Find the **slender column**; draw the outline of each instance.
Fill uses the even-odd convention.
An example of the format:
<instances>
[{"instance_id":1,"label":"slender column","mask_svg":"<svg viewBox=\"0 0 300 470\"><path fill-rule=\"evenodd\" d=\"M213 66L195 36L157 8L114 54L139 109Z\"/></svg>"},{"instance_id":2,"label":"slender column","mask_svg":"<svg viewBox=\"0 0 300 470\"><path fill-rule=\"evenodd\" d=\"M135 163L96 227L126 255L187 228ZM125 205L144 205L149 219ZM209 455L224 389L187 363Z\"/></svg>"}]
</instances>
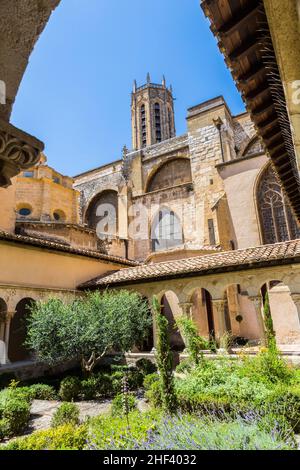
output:
<instances>
[{"instance_id":1,"label":"slender column","mask_svg":"<svg viewBox=\"0 0 300 470\"><path fill-rule=\"evenodd\" d=\"M4 333L4 345L5 349L3 353L2 354L1 362L5 364L10 362L8 357L8 353L9 339L10 329L11 319L14 314L14 312L12 313L8 313L6 319Z\"/></svg>"},{"instance_id":2,"label":"slender column","mask_svg":"<svg viewBox=\"0 0 300 470\"><path fill-rule=\"evenodd\" d=\"M5 321L1 321L0 324L0 341L4 341L5 327Z\"/></svg>"},{"instance_id":3,"label":"slender column","mask_svg":"<svg viewBox=\"0 0 300 470\"><path fill-rule=\"evenodd\" d=\"M264 322L262 310L262 297L260 296L250 296L249 298L252 302L254 306L256 313L258 323L261 337L261 341L262 345L265 345L266 343L265 327Z\"/></svg>"},{"instance_id":4,"label":"slender column","mask_svg":"<svg viewBox=\"0 0 300 470\"><path fill-rule=\"evenodd\" d=\"M216 335L219 340L226 332L228 330L226 329L225 312L225 300L223 299L214 299L212 300L213 306L214 316L217 321L217 330Z\"/></svg>"},{"instance_id":5,"label":"slender column","mask_svg":"<svg viewBox=\"0 0 300 470\"><path fill-rule=\"evenodd\" d=\"M291 297L296 306L298 315L299 322L300 324L300 293L291 293Z\"/></svg>"},{"instance_id":6,"label":"slender column","mask_svg":"<svg viewBox=\"0 0 300 470\"><path fill-rule=\"evenodd\" d=\"M152 311L153 329L153 347L151 353L155 353L157 349L157 339L158 341L157 326L155 316L153 311Z\"/></svg>"},{"instance_id":7,"label":"slender column","mask_svg":"<svg viewBox=\"0 0 300 470\"><path fill-rule=\"evenodd\" d=\"M189 302L181 302L183 303L179 303L179 307L180 307L182 311L182 315L186 318L188 319L192 319L192 309L193 303Z\"/></svg>"}]
</instances>

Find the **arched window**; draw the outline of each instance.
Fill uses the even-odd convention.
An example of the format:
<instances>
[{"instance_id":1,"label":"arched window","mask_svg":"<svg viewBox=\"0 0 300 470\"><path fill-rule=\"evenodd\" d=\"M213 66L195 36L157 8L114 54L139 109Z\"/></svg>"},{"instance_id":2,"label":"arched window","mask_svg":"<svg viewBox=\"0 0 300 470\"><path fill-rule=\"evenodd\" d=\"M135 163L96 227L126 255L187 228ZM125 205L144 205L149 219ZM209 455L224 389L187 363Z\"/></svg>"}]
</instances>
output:
<instances>
[{"instance_id":1,"label":"arched window","mask_svg":"<svg viewBox=\"0 0 300 470\"><path fill-rule=\"evenodd\" d=\"M64 222L66 219L65 213L61 210L55 210L53 213L53 217L56 222Z\"/></svg>"},{"instance_id":2,"label":"arched window","mask_svg":"<svg viewBox=\"0 0 300 470\"><path fill-rule=\"evenodd\" d=\"M89 205L88 209L87 209L85 218L87 223L89 227L98 231L100 236L101 235L113 236L117 235L118 229L118 193L112 190L108 190L102 192L96 196L94 198Z\"/></svg>"},{"instance_id":3,"label":"arched window","mask_svg":"<svg viewBox=\"0 0 300 470\"><path fill-rule=\"evenodd\" d=\"M263 243L268 244L296 239L300 237L300 227L298 226L295 218L277 180L276 176L270 164L263 174L259 183L257 197Z\"/></svg>"},{"instance_id":4,"label":"arched window","mask_svg":"<svg viewBox=\"0 0 300 470\"><path fill-rule=\"evenodd\" d=\"M161 110L160 105L159 103L155 103L154 106L154 114L155 128L156 142L158 143L162 141L161 126Z\"/></svg>"},{"instance_id":5,"label":"arched window","mask_svg":"<svg viewBox=\"0 0 300 470\"><path fill-rule=\"evenodd\" d=\"M147 185L147 192L151 192L167 188L186 183L192 182L192 178L190 160L185 158L178 158L173 160L168 161L161 166L151 178Z\"/></svg>"},{"instance_id":6,"label":"arched window","mask_svg":"<svg viewBox=\"0 0 300 470\"><path fill-rule=\"evenodd\" d=\"M151 240L152 238L152 251L155 252L159 251L163 251L183 245L183 235L181 222L175 213L167 208L162 208L158 213L153 222L152 227Z\"/></svg>"},{"instance_id":7,"label":"arched window","mask_svg":"<svg viewBox=\"0 0 300 470\"><path fill-rule=\"evenodd\" d=\"M142 147L146 147L147 145L147 135L146 116L146 111L145 106L146 105L142 104L140 109L141 127L141 139Z\"/></svg>"}]
</instances>

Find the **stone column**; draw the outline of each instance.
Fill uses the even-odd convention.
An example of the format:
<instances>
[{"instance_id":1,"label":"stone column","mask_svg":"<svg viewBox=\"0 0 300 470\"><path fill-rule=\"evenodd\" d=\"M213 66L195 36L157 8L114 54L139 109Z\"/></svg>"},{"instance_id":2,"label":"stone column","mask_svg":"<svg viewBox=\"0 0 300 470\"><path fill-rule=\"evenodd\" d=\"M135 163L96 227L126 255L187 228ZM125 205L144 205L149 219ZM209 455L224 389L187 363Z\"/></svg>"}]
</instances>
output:
<instances>
[{"instance_id":1,"label":"stone column","mask_svg":"<svg viewBox=\"0 0 300 470\"><path fill-rule=\"evenodd\" d=\"M5 349L2 360L4 364L10 362L8 356L9 338L10 332L10 328L11 320L15 312L12 312L7 314L7 318L5 323L4 336L3 340L4 338Z\"/></svg>"},{"instance_id":2,"label":"stone column","mask_svg":"<svg viewBox=\"0 0 300 470\"><path fill-rule=\"evenodd\" d=\"M298 293L291 293L291 297L293 301L296 306L298 315L299 322L300 324L300 294Z\"/></svg>"},{"instance_id":3,"label":"stone column","mask_svg":"<svg viewBox=\"0 0 300 470\"><path fill-rule=\"evenodd\" d=\"M262 310L262 297L258 295L259 296L250 296L249 298L252 302L254 306L256 313L258 323L261 337L261 343L262 345L266 345L266 341L265 328Z\"/></svg>"},{"instance_id":4,"label":"stone column","mask_svg":"<svg viewBox=\"0 0 300 470\"><path fill-rule=\"evenodd\" d=\"M216 337L219 339L226 333L227 329L226 330L225 311L225 302L227 302L223 299L213 299L212 301L213 305L214 317L217 321L217 325Z\"/></svg>"}]
</instances>

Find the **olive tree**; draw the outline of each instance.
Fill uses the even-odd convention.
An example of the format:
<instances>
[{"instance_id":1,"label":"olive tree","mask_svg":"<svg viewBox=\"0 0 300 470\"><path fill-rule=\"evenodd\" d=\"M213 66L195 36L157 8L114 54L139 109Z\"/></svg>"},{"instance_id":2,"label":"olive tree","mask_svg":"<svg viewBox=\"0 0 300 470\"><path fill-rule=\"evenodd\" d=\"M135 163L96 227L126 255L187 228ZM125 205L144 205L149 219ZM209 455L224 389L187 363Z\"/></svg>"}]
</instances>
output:
<instances>
[{"instance_id":1,"label":"olive tree","mask_svg":"<svg viewBox=\"0 0 300 470\"><path fill-rule=\"evenodd\" d=\"M27 346L35 352L37 359L50 365L61 363L71 359L78 359L81 363L82 371L86 374L90 374L103 356L113 350L124 353L147 338L152 321L147 302L138 294L124 290L120 291L92 292L87 293L82 297L68 303L56 298L51 299L45 302L36 302L31 308L31 313L28 320Z\"/></svg>"}]
</instances>

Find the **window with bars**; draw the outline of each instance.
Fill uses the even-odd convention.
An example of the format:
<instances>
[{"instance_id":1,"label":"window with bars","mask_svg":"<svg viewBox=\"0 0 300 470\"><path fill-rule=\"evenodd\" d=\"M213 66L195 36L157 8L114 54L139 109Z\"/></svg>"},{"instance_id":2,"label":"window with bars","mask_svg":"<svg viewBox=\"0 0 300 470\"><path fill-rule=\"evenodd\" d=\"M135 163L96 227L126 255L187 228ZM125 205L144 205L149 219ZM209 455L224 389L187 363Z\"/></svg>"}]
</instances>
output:
<instances>
[{"instance_id":1,"label":"window with bars","mask_svg":"<svg viewBox=\"0 0 300 470\"><path fill-rule=\"evenodd\" d=\"M159 103L155 103L154 108L154 115L155 127L156 141L157 143L161 142L162 138L161 131L161 110L160 105Z\"/></svg>"},{"instance_id":2,"label":"window with bars","mask_svg":"<svg viewBox=\"0 0 300 470\"><path fill-rule=\"evenodd\" d=\"M270 164L262 176L258 188L257 198L263 242L265 244L269 244L296 239L300 238L300 228L295 218L278 182L275 174Z\"/></svg>"},{"instance_id":3,"label":"window with bars","mask_svg":"<svg viewBox=\"0 0 300 470\"><path fill-rule=\"evenodd\" d=\"M147 145L147 136L146 117L146 109L144 104L142 104L140 112L141 116L141 137L142 147L146 147Z\"/></svg>"}]
</instances>

